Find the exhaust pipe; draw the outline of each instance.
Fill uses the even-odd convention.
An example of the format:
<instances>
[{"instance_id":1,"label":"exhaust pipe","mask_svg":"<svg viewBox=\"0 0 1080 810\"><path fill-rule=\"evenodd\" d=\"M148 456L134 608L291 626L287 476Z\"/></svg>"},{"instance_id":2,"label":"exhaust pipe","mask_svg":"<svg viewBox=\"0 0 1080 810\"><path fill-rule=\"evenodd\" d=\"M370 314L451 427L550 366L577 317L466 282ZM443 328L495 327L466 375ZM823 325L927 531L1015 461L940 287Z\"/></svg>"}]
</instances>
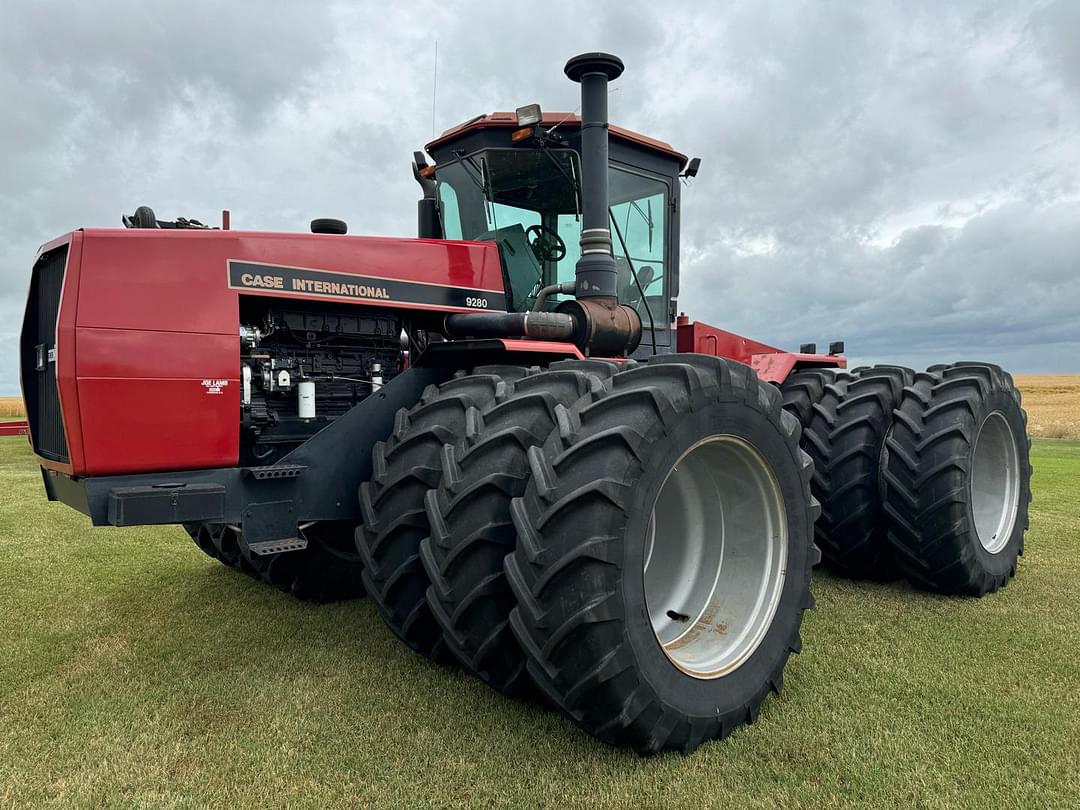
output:
<instances>
[{"instance_id":1,"label":"exhaust pipe","mask_svg":"<svg viewBox=\"0 0 1080 810\"><path fill-rule=\"evenodd\" d=\"M608 163L608 83L622 74L625 66L617 56L601 53L587 53L569 59L564 69L567 76L581 85L582 230L580 242L581 254L576 266L576 297L580 299L595 297L615 297L617 293L617 271L613 256L609 222Z\"/></svg>"},{"instance_id":2,"label":"exhaust pipe","mask_svg":"<svg viewBox=\"0 0 1080 810\"><path fill-rule=\"evenodd\" d=\"M570 314L579 326L574 341L591 354L613 356L628 354L636 348L641 339L641 320L635 309L619 304L617 297L618 274L613 254L609 223L608 154L608 83L623 74L624 63L614 55L594 52L575 56L567 62L564 71L568 78L581 84L582 231L580 240L581 254L576 266L575 300L562 302L556 312Z\"/></svg>"},{"instance_id":3,"label":"exhaust pipe","mask_svg":"<svg viewBox=\"0 0 1080 810\"><path fill-rule=\"evenodd\" d=\"M448 316L444 323L448 334L462 336L521 336L571 339L587 355L614 357L630 354L640 343L642 328L640 317L635 309L619 303L617 297L618 273L613 255L609 221L608 156L608 83L622 74L625 65L614 55L593 52L575 56L567 62L564 71L570 79L581 84L581 186L582 214L581 255L575 267L574 299L561 302L554 313L531 312L528 319L519 314L472 313Z\"/></svg>"}]
</instances>

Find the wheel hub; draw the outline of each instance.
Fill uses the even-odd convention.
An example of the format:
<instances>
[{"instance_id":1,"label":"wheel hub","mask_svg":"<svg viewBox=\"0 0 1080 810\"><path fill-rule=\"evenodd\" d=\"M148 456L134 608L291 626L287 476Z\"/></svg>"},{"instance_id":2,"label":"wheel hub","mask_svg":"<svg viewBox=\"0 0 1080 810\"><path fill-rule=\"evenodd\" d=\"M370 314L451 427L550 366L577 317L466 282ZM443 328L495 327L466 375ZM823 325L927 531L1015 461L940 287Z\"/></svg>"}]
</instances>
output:
<instances>
[{"instance_id":1,"label":"wheel hub","mask_svg":"<svg viewBox=\"0 0 1080 810\"><path fill-rule=\"evenodd\" d=\"M684 453L671 469L656 498L645 540L644 579L647 605L654 633L668 659L683 672L700 679L718 678L733 672L752 655L764 637L775 615L786 575L787 529L782 494L767 462L750 444L733 435L717 435L697 443Z\"/></svg>"},{"instance_id":2,"label":"wheel hub","mask_svg":"<svg viewBox=\"0 0 1080 810\"><path fill-rule=\"evenodd\" d=\"M982 547L991 554L999 552L1004 548L1013 532L1019 501L1019 456L1015 440L1008 424L1000 410L987 415L980 427L975 443L970 476L971 508L977 536Z\"/></svg>"}]
</instances>

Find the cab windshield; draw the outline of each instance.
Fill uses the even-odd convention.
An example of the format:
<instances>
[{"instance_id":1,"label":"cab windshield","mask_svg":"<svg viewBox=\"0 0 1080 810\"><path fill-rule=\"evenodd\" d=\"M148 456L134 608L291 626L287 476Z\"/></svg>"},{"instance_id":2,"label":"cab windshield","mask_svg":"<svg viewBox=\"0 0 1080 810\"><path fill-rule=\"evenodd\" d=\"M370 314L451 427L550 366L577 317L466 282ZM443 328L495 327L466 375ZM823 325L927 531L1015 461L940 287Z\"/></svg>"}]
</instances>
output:
<instances>
[{"instance_id":1,"label":"cab windshield","mask_svg":"<svg viewBox=\"0 0 1080 810\"><path fill-rule=\"evenodd\" d=\"M541 287L573 280L580 251L581 226L579 184L580 172L577 153L568 149L487 149L437 167L439 205L445 238L497 242L508 277L512 308L520 312L531 308ZM645 327L666 328L667 315L664 295L667 184L662 180L612 165L609 170L610 216L614 256L619 273L618 284L619 300L638 309ZM566 296L551 297L550 306ZM548 235L558 234L560 245ZM638 279L630 272L631 262Z\"/></svg>"}]
</instances>

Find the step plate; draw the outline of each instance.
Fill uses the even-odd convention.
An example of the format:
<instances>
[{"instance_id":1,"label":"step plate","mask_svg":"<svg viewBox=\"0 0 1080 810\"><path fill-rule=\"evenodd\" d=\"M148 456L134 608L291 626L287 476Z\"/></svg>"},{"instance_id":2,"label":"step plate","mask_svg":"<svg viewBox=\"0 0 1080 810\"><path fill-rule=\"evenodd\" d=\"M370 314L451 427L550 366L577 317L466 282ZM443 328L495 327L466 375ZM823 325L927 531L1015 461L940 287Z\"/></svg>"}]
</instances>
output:
<instances>
[{"instance_id":1,"label":"step plate","mask_svg":"<svg viewBox=\"0 0 1080 810\"><path fill-rule=\"evenodd\" d=\"M303 538L292 538L287 539L249 543L248 547L251 552L259 556L266 556L278 554L286 552L303 550L307 548L308 544L307 540Z\"/></svg>"},{"instance_id":2,"label":"step plate","mask_svg":"<svg viewBox=\"0 0 1080 810\"><path fill-rule=\"evenodd\" d=\"M266 467L244 468L244 474L256 480L273 480L294 478L298 478L306 471L307 467L303 465L275 465Z\"/></svg>"}]
</instances>

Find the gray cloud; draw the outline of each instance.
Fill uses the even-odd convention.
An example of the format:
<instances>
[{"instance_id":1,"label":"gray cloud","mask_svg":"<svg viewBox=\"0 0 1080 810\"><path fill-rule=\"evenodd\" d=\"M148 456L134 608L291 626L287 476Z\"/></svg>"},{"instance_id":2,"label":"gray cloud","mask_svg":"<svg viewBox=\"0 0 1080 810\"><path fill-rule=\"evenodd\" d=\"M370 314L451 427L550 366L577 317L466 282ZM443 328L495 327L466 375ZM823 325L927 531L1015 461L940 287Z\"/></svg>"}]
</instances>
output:
<instances>
[{"instance_id":1,"label":"gray cloud","mask_svg":"<svg viewBox=\"0 0 1080 810\"><path fill-rule=\"evenodd\" d=\"M694 317L785 345L842 336L858 361L905 361L917 366L963 356L999 360L1017 371L1077 371L1080 353L1080 169L1075 158L1080 135L1080 8L1074 3L886 3L606 4L558 3L527 10L479 2L400 9L386 4L209 3L47 3L23 1L8 9L0 42L0 347L0 395L18 387L14 346L29 267L38 243L77 226L118 225L120 213L149 202L164 216L188 215L213 220L227 206L237 226L301 231L312 215L342 216L356 233L409 234L413 229L416 190L408 171L409 153L431 137L433 38L439 39L438 130L477 114L539 100L547 109L574 109L577 88L560 75L563 58L583 50L612 50L629 66L611 101L613 119L703 157L702 175L685 193L683 232L683 305Z\"/></svg>"}]
</instances>

